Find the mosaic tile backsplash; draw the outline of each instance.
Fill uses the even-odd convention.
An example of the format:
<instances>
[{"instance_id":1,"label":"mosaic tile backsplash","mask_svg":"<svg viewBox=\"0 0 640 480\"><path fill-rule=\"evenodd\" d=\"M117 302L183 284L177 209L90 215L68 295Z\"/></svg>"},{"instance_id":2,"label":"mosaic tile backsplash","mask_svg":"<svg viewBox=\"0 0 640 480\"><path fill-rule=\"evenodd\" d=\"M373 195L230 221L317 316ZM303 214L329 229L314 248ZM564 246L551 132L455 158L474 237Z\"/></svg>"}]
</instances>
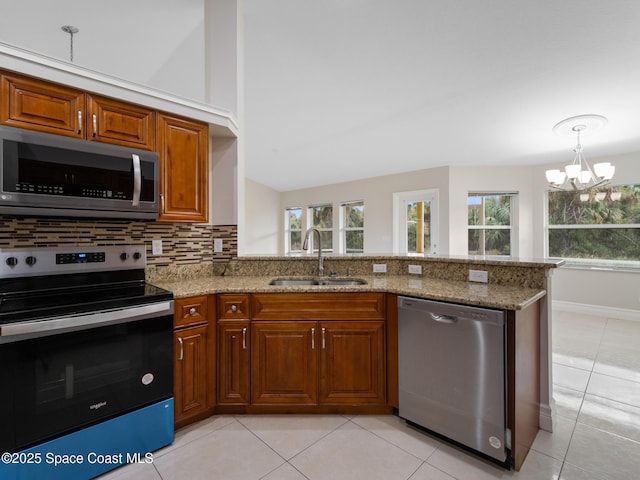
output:
<instances>
[{"instance_id":1,"label":"mosaic tile backsplash","mask_svg":"<svg viewBox=\"0 0 640 480\"><path fill-rule=\"evenodd\" d=\"M199 224L154 222L150 221L31 218L0 216L0 248L116 245L121 244L145 244L147 253L147 265L155 267L165 267L171 265L189 265L205 263L228 262L232 258L237 257L237 225L224 225L226 226ZM162 255L152 255L152 240L162 240L163 250ZM223 239L223 252L213 252L213 241L216 237Z\"/></svg>"}]
</instances>

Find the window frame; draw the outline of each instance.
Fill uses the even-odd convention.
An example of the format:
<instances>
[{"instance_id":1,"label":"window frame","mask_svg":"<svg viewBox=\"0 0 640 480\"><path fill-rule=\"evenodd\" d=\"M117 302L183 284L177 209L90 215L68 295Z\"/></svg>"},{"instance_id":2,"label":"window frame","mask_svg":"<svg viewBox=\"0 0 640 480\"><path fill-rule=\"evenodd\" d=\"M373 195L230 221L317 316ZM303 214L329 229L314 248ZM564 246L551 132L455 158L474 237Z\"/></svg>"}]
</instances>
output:
<instances>
[{"instance_id":1,"label":"window frame","mask_svg":"<svg viewBox=\"0 0 640 480\"><path fill-rule=\"evenodd\" d=\"M471 256L511 257L516 257L518 254L518 230L517 226L518 218L517 214L518 204L518 192L508 191L469 191L467 194L467 242L468 240L470 231L477 230L481 232L482 246L481 253L472 253L469 249L469 244L467 243L467 254ZM482 201L481 203L483 211L485 203L487 197L506 196L510 197L509 214L509 225L488 225L485 223L478 225L469 225L469 207L470 209L469 197L482 196ZM486 238L482 234L488 230L509 230L509 254L486 254Z\"/></svg>"},{"instance_id":2,"label":"window frame","mask_svg":"<svg viewBox=\"0 0 640 480\"><path fill-rule=\"evenodd\" d=\"M303 214L304 212L302 207L292 206L294 207L286 207L284 211L284 219L285 227L284 229L285 233L284 237L285 245L285 254L298 254L302 253L302 237L304 229L303 226ZM300 229L292 229L290 220L291 216L291 212L296 210L300 210ZM291 246L291 234L298 231L300 232L300 250L293 250Z\"/></svg>"},{"instance_id":3,"label":"window frame","mask_svg":"<svg viewBox=\"0 0 640 480\"><path fill-rule=\"evenodd\" d=\"M365 204L364 200L354 200L352 201L346 201L340 202L340 236L339 249L340 253L351 254L364 254L365 229L365 220L364 216L365 208ZM347 226L347 222L348 216L345 209L350 206L361 206L363 214L362 227L351 227ZM347 246L347 232L362 232L362 251L348 251Z\"/></svg>"},{"instance_id":4,"label":"window frame","mask_svg":"<svg viewBox=\"0 0 640 480\"><path fill-rule=\"evenodd\" d=\"M546 190L545 195L545 254L551 258L563 259L568 267L598 268L640 271L640 257L636 260L623 259L603 258L561 257L552 255L550 251L550 239L551 231L556 230L608 230L631 229L640 229L640 223L592 223L570 224L554 224L550 223L550 194L557 192L553 190ZM608 194L612 189L620 190L624 187L637 185L637 183L625 183L627 184L608 185L605 187L599 187L599 191L606 190ZM594 202L599 200L590 199L589 201Z\"/></svg>"}]
</instances>

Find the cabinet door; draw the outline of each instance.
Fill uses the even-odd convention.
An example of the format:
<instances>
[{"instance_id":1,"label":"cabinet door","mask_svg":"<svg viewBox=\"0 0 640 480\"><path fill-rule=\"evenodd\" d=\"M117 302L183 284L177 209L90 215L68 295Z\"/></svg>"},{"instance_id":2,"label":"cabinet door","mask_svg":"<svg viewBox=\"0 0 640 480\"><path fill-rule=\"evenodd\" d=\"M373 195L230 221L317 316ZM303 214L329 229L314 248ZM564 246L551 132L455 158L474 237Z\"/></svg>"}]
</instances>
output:
<instances>
[{"instance_id":1,"label":"cabinet door","mask_svg":"<svg viewBox=\"0 0 640 480\"><path fill-rule=\"evenodd\" d=\"M0 123L10 126L78 138L84 138L83 122L85 98L84 93L81 91L22 76L9 74L3 74L1 79L0 116Z\"/></svg>"},{"instance_id":2,"label":"cabinet door","mask_svg":"<svg viewBox=\"0 0 640 480\"><path fill-rule=\"evenodd\" d=\"M208 125L181 118L160 114L158 118L158 146L160 157L161 210L159 220L177 222L206 222L208 218L207 199L208 172L207 168L208 152Z\"/></svg>"},{"instance_id":3,"label":"cabinet door","mask_svg":"<svg viewBox=\"0 0 640 480\"><path fill-rule=\"evenodd\" d=\"M385 378L384 321L371 321L369 322L320 322L320 403L329 404L385 404Z\"/></svg>"},{"instance_id":4,"label":"cabinet door","mask_svg":"<svg viewBox=\"0 0 640 480\"><path fill-rule=\"evenodd\" d=\"M252 404L317 404L317 358L318 339L317 322L302 321L298 322L272 322L252 322L252 347L251 370Z\"/></svg>"},{"instance_id":5,"label":"cabinet door","mask_svg":"<svg viewBox=\"0 0 640 480\"><path fill-rule=\"evenodd\" d=\"M103 97L92 95L87 97L87 106L86 125L87 139L107 143L149 150L155 150L155 111L146 108Z\"/></svg>"},{"instance_id":6,"label":"cabinet door","mask_svg":"<svg viewBox=\"0 0 640 480\"><path fill-rule=\"evenodd\" d=\"M207 356L207 325L200 326L185 328L174 332L174 340L176 354L174 366L174 387L175 417L173 421L177 422L206 411L207 407L207 378L206 374Z\"/></svg>"},{"instance_id":7,"label":"cabinet door","mask_svg":"<svg viewBox=\"0 0 640 480\"><path fill-rule=\"evenodd\" d=\"M222 321L218 323L218 404L248 404L250 400L250 323L248 319L244 321Z\"/></svg>"}]
</instances>

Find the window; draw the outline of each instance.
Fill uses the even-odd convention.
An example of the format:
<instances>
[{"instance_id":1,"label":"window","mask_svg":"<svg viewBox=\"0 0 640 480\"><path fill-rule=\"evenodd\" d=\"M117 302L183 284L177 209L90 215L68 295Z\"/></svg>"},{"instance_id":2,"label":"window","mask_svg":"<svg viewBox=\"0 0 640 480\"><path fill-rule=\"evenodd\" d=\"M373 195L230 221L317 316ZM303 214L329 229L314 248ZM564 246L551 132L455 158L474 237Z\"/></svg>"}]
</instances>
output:
<instances>
[{"instance_id":1,"label":"window","mask_svg":"<svg viewBox=\"0 0 640 480\"><path fill-rule=\"evenodd\" d=\"M290 207L285 210L285 251L288 253L297 253L301 252L302 244L302 208L298 207Z\"/></svg>"},{"instance_id":2,"label":"window","mask_svg":"<svg viewBox=\"0 0 640 480\"><path fill-rule=\"evenodd\" d=\"M322 252L333 252L333 208L332 204L325 204L320 205L310 206L309 209L311 221L311 226L319 230L321 238ZM312 250L317 252L318 247L315 243L315 239L313 236L310 240L312 241Z\"/></svg>"},{"instance_id":3,"label":"window","mask_svg":"<svg viewBox=\"0 0 640 480\"><path fill-rule=\"evenodd\" d=\"M605 261L612 264L634 262L640 261L640 185L627 185L595 189L587 192L574 192L554 191L548 193L548 244L549 256L586 261Z\"/></svg>"},{"instance_id":4,"label":"window","mask_svg":"<svg viewBox=\"0 0 640 480\"><path fill-rule=\"evenodd\" d=\"M343 246L342 251L345 253L364 253L364 201L355 201L353 202L346 202L341 204L341 214L342 236L341 241Z\"/></svg>"},{"instance_id":5,"label":"window","mask_svg":"<svg viewBox=\"0 0 640 480\"><path fill-rule=\"evenodd\" d=\"M437 230L438 224L437 220L438 208L438 190L426 190L402 192L394 192L393 197L393 252L400 254L416 254L420 255L437 253Z\"/></svg>"},{"instance_id":6,"label":"window","mask_svg":"<svg viewBox=\"0 0 640 480\"><path fill-rule=\"evenodd\" d=\"M512 228L512 216L516 195L509 193L469 193L468 198L468 254L473 255L512 255Z\"/></svg>"}]
</instances>

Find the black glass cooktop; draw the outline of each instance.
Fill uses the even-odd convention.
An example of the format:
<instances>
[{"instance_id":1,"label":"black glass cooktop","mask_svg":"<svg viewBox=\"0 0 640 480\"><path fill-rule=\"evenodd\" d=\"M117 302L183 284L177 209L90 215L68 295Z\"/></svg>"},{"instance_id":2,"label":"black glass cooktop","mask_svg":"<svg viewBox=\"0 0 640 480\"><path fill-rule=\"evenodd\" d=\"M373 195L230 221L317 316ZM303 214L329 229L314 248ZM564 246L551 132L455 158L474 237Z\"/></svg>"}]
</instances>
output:
<instances>
[{"instance_id":1,"label":"black glass cooktop","mask_svg":"<svg viewBox=\"0 0 640 480\"><path fill-rule=\"evenodd\" d=\"M106 272L25 278L0 281L0 325L28 320L43 319L89 312L123 308L173 299L173 293L144 282L144 271L119 271L117 272Z\"/></svg>"}]
</instances>

